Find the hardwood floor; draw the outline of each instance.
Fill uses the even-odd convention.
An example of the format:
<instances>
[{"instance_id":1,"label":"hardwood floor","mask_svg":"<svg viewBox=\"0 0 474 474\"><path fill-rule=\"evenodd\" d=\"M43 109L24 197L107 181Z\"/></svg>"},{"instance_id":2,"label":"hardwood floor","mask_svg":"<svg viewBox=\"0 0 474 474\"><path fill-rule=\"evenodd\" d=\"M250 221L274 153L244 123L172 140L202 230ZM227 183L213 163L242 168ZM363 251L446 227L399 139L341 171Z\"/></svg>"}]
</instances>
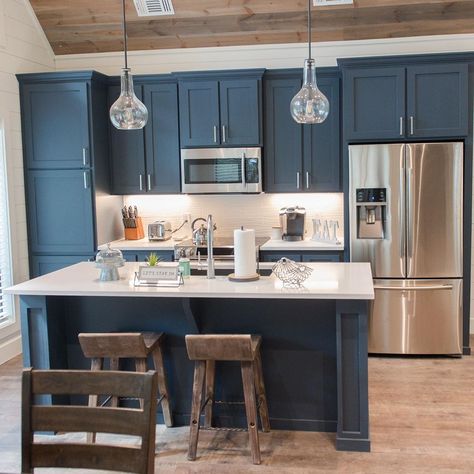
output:
<instances>
[{"instance_id":1,"label":"hardwood floor","mask_svg":"<svg viewBox=\"0 0 474 474\"><path fill-rule=\"evenodd\" d=\"M372 453L336 452L334 446L334 434L301 432L274 431L270 433L261 433L262 465L254 466L251 462L246 433L201 432L198 449L198 458L194 463L186 460L188 428L166 428L160 424L157 430L156 472L183 474L193 473L226 474L254 472L263 473L387 473L474 473L474 356L460 359L440 358L369 358L370 415L372 446ZM18 473L20 468L20 382L21 360L17 358L0 367L0 473ZM57 472L57 470L39 470L38 472Z\"/></svg>"}]
</instances>

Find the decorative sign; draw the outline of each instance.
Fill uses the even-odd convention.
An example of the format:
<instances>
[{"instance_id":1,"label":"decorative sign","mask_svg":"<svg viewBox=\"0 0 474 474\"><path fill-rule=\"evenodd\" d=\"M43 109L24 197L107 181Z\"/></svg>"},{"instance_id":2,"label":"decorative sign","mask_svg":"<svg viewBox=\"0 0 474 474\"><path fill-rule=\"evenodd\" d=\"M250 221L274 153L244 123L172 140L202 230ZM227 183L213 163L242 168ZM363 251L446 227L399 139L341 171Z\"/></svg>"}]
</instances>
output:
<instances>
[{"instance_id":1,"label":"decorative sign","mask_svg":"<svg viewBox=\"0 0 474 474\"><path fill-rule=\"evenodd\" d=\"M140 266L139 268L138 279L143 282L174 281L179 280L179 266L176 264L172 264L168 265L148 266Z\"/></svg>"}]
</instances>

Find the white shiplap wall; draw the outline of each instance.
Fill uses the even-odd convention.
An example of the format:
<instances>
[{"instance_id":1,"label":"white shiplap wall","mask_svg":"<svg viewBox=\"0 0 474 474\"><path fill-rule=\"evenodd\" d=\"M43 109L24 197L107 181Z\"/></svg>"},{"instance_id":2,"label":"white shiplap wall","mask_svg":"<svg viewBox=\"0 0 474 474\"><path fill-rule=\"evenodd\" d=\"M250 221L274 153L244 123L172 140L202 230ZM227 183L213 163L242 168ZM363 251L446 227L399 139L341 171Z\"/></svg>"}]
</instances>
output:
<instances>
[{"instance_id":1,"label":"white shiplap wall","mask_svg":"<svg viewBox=\"0 0 474 474\"><path fill-rule=\"evenodd\" d=\"M0 0L0 126L4 126L7 161L7 173L9 193L9 202L11 217L11 240L13 249L13 277L15 282L24 281L28 276L27 239L23 174L20 111L18 83L15 77L15 73L55 70L54 54L37 24L37 20L28 2L21 0ZM19 312L17 311L15 324L0 331L0 364L4 361L20 352L19 325Z\"/></svg>"}]
</instances>

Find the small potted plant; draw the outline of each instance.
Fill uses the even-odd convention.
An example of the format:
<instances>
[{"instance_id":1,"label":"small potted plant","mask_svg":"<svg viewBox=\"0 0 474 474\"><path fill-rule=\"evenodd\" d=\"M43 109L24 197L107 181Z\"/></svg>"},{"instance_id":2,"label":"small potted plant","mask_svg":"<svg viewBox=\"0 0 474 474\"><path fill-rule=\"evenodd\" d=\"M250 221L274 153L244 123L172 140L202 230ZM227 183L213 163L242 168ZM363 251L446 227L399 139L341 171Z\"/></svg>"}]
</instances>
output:
<instances>
[{"instance_id":1,"label":"small potted plant","mask_svg":"<svg viewBox=\"0 0 474 474\"><path fill-rule=\"evenodd\" d=\"M153 267L158 265L160 259L158 255L155 253L153 252L152 251L146 259L148 266Z\"/></svg>"}]
</instances>

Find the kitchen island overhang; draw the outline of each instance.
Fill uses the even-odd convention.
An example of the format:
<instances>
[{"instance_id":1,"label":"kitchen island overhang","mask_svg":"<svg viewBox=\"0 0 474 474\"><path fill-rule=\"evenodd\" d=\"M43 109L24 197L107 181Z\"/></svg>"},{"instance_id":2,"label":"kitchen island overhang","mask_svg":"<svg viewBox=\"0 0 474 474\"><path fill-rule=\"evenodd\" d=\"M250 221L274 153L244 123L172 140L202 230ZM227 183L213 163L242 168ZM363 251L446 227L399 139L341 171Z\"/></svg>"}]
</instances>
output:
<instances>
[{"instance_id":1,"label":"kitchen island overhang","mask_svg":"<svg viewBox=\"0 0 474 474\"><path fill-rule=\"evenodd\" d=\"M139 264L129 263L121 270L122 280L115 282L100 282L94 264L84 262L9 288L6 292L20 296L24 365L36 368L88 368L89 362L82 355L77 338L78 332L160 331L166 334L165 363L168 374L174 418L177 424L187 424L189 420L193 365L187 358L184 342L184 335L195 333L252 333L262 335L263 366L272 428L336 432L336 448L342 450L370 451L368 408L367 338L367 320L368 304L374 297L370 265L363 263L313 263L311 276L300 289L285 289L274 276L247 283L234 283L222 276L210 281L204 276L191 277L179 288L134 287L133 278ZM238 367L226 367L225 372L217 369L216 399L236 400L243 399ZM244 414L234 408L228 411L218 405L214 425L244 425Z\"/></svg>"}]
</instances>

